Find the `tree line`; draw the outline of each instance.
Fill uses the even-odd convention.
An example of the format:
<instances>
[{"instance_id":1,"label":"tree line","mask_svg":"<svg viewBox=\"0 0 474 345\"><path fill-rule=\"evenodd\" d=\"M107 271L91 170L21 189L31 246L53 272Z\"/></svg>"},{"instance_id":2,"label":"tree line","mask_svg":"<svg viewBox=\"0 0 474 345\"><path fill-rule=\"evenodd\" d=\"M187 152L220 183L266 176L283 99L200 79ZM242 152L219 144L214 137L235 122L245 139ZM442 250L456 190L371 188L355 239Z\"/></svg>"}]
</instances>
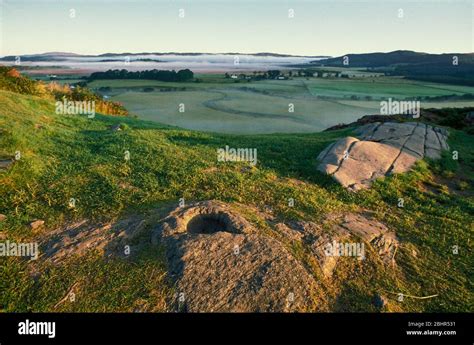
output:
<instances>
[{"instance_id":1,"label":"tree line","mask_svg":"<svg viewBox=\"0 0 474 345\"><path fill-rule=\"evenodd\" d=\"M132 72L124 69L120 70L116 69L117 70L108 70L104 72L95 72L90 75L88 79L90 81L104 79L138 79L155 80L171 82L179 82L186 81L190 80L194 78L194 73L188 69L180 70L177 72L173 70L157 70L157 69Z\"/></svg>"}]
</instances>

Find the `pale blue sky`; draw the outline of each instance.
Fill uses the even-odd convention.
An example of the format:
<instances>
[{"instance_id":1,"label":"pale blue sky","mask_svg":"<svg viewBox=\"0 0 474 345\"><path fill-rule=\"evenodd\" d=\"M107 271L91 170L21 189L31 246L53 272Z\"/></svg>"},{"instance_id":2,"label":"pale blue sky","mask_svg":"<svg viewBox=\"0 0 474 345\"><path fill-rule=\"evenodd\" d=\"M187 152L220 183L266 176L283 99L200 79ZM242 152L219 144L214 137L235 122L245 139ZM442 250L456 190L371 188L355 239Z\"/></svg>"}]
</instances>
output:
<instances>
[{"instance_id":1,"label":"pale blue sky","mask_svg":"<svg viewBox=\"0 0 474 345\"><path fill-rule=\"evenodd\" d=\"M402 49L436 53L447 52L473 52L473 22L474 4L473 0L457 1L332 1L310 0L303 1L279 0L204 0L137 0L83 0L79 1L59 0L1 0L0 56L61 51L91 54L110 52L230 52L248 53L269 52L302 55L342 55L348 53L387 51ZM295 18L288 18L288 9L294 9ZM185 9L185 18L179 18L179 9ZM71 9L75 9L75 18L70 17ZM403 9L403 18L399 18L399 9Z\"/></svg>"}]
</instances>

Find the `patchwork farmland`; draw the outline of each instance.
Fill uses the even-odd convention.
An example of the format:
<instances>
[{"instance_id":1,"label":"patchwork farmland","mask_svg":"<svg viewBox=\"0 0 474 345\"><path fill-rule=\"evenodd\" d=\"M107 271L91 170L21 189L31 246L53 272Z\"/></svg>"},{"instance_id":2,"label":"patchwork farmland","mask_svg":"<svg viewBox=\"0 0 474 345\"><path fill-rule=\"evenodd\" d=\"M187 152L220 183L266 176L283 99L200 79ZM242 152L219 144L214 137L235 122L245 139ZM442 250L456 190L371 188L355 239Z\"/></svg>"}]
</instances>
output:
<instances>
[{"instance_id":1,"label":"patchwork farmland","mask_svg":"<svg viewBox=\"0 0 474 345\"><path fill-rule=\"evenodd\" d=\"M189 129L230 133L273 133L310 132L321 131L331 126L354 121L363 115L380 113L380 101L390 98L401 100L415 98L421 101L421 108L465 107L474 106L474 99L442 100L436 99L445 96L460 96L474 93L474 87L413 81L395 77L315 78L297 77L287 80L269 80L253 81L225 79L224 75L210 74L195 75L200 82L164 82L148 80L98 80L88 83L89 87L101 93L112 100L122 102L129 111L140 118Z\"/></svg>"}]
</instances>

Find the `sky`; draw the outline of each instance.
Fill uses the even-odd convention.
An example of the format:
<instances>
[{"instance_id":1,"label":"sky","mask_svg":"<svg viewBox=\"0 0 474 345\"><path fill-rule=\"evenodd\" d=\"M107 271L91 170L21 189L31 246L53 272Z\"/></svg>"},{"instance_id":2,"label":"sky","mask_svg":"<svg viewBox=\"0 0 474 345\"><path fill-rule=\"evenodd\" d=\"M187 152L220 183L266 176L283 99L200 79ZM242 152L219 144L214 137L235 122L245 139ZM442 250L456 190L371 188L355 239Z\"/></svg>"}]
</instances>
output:
<instances>
[{"instance_id":1,"label":"sky","mask_svg":"<svg viewBox=\"0 0 474 345\"><path fill-rule=\"evenodd\" d=\"M183 0L0 0L0 56L29 54L56 51L84 54L155 52L198 52L219 53L228 52L249 53L266 52L310 56L328 55L337 56L349 53L382 52L397 50L410 50L433 53L465 53L474 51L474 0L417 0L413 1L363 0Z\"/></svg>"}]
</instances>

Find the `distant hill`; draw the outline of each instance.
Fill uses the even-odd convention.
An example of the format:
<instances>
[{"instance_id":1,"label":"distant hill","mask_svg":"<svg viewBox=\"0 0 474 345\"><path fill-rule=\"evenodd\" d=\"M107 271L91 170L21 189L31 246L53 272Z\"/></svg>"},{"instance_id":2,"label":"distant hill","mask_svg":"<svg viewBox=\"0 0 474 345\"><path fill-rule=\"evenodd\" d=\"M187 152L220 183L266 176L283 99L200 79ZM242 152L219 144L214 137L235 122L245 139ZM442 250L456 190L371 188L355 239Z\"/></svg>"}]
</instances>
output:
<instances>
[{"instance_id":1,"label":"distant hill","mask_svg":"<svg viewBox=\"0 0 474 345\"><path fill-rule=\"evenodd\" d=\"M387 53L349 54L343 56L321 60L311 62L310 66L326 66L348 68L366 68L369 70L376 70L380 72L384 72L389 75L400 75L412 79L422 80L445 83L453 83L465 85L474 85L474 53L464 54L453 53L439 54L435 54L423 53L411 51L400 50ZM455 56L457 59L457 65L453 64ZM348 64L344 64L344 59L348 60Z\"/></svg>"},{"instance_id":2,"label":"distant hill","mask_svg":"<svg viewBox=\"0 0 474 345\"><path fill-rule=\"evenodd\" d=\"M311 62L318 65L344 67L343 61L345 57L349 57L349 67L386 67L394 65L409 64L439 64L452 65L453 56L457 56L459 59L459 64L474 64L474 53L466 54L455 53L437 54L433 54L418 52L403 50L400 50L387 53L381 53L349 54L338 57Z\"/></svg>"},{"instance_id":3,"label":"distant hill","mask_svg":"<svg viewBox=\"0 0 474 345\"><path fill-rule=\"evenodd\" d=\"M107 53L95 55L85 55L63 52L50 52L46 53L36 54L19 55L22 61L28 61L32 62L41 61L63 61L72 57L76 58L87 57L100 57L104 58L134 56L148 56L146 55L163 56L173 55L180 56L189 56L212 55L244 55L262 57L262 56L275 57L305 57L318 59L323 58L328 58L328 56L309 56L285 54L280 54L267 52L251 53L228 52L224 53L187 52L182 53L176 52L150 52L132 53L128 52L120 53ZM0 61L14 61L19 56L12 55L0 57Z\"/></svg>"}]
</instances>

